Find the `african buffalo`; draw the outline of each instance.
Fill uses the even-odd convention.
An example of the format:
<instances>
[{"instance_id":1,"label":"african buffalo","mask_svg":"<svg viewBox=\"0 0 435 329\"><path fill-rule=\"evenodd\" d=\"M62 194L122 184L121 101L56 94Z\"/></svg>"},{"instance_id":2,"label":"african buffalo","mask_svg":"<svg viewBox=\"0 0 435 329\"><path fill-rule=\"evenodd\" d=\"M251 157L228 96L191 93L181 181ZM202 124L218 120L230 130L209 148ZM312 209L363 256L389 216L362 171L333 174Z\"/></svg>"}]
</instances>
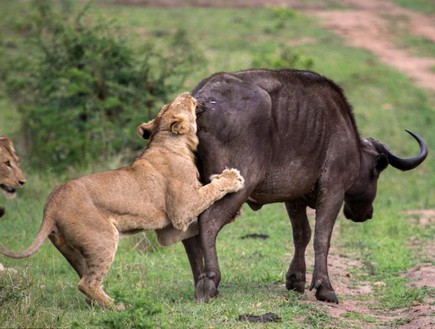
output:
<instances>
[{"instance_id":1,"label":"african buffalo","mask_svg":"<svg viewBox=\"0 0 435 329\"><path fill-rule=\"evenodd\" d=\"M232 221L245 201L254 211L269 203L284 202L292 224L295 252L286 276L286 286L288 290L304 291L306 279L305 249L312 235L306 213L307 206L316 210L314 237L315 265L310 289L316 288L316 298L322 301L339 302L328 277L327 260L333 226L344 201L344 215L353 221L361 222L371 218L379 174L390 164L401 171L415 169L426 157L428 152L426 143L418 135L408 131L418 143L420 148L418 155L413 158L402 159L394 155L385 145L373 139L360 138L351 109L340 87L326 78L313 72L298 70L249 70L235 73L218 73L204 80L191 92L200 104L197 109L199 167L204 183L208 183L210 175L222 172L227 167L238 168L245 179L245 188L217 202L200 216L200 235L183 241L193 271L196 299L206 301L215 295L221 278L215 246L217 234L224 225Z\"/></svg>"}]
</instances>

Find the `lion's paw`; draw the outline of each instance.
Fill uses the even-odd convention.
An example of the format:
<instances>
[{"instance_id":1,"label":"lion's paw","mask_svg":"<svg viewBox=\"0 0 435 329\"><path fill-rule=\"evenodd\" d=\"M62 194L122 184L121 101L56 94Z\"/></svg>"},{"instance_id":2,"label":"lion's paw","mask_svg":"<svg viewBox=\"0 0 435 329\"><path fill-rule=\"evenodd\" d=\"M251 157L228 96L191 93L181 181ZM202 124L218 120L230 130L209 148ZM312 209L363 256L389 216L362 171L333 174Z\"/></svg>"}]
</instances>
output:
<instances>
[{"instance_id":1,"label":"lion's paw","mask_svg":"<svg viewBox=\"0 0 435 329\"><path fill-rule=\"evenodd\" d=\"M210 178L211 180L215 180L217 179L223 183L224 183L223 187L228 193L240 191L244 186L244 179L241 175L239 171L239 170L232 168L234 169L226 169L220 174L211 176Z\"/></svg>"}]
</instances>

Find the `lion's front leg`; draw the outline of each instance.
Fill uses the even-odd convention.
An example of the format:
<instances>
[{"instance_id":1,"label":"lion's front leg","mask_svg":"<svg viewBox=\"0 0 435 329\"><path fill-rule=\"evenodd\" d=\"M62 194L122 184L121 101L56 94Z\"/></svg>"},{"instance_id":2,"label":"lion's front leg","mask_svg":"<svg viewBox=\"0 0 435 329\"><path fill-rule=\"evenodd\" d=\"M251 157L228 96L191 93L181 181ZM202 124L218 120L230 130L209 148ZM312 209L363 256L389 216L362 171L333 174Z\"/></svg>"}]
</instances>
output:
<instances>
[{"instance_id":1,"label":"lion's front leg","mask_svg":"<svg viewBox=\"0 0 435 329\"><path fill-rule=\"evenodd\" d=\"M214 175L210 177L211 181L210 183L195 190L190 195L186 195L183 202L172 212L173 216L171 218L173 226L179 230L186 231L188 227L195 219L201 213L208 208L216 201L224 197L228 193L232 193L241 190L244 186L244 178L242 177L237 169L226 169L220 174Z\"/></svg>"},{"instance_id":2,"label":"lion's front leg","mask_svg":"<svg viewBox=\"0 0 435 329\"><path fill-rule=\"evenodd\" d=\"M172 244L176 243L194 236L199 233L199 227L196 216L191 221L186 230L187 231L181 231L177 229L172 225L167 226L161 229L155 230L159 244L163 246L168 246Z\"/></svg>"}]
</instances>

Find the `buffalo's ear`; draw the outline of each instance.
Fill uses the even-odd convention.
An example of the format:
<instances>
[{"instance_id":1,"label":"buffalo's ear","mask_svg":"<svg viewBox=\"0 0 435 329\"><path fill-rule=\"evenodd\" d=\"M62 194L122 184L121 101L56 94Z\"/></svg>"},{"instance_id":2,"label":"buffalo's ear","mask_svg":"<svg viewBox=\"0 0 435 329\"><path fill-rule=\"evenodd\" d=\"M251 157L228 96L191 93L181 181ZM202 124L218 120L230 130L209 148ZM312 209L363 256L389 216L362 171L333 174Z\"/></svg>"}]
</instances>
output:
<instances>
[{"instance_id":1,"label":"buffalo's ear","mask_svg":"<svg viewBox=\"0 0 435 329\"><path fill-rule=\"evenodd\" d=\"M387 167L389 163L387 155L383 154L380 154L377 160L376 166L376 170L378 174L383 171Z\"/></svg>"},{"instance_id":2,"label":"buffalo's ear","mask_svg":"<svg viewBox=\"0 0 435 329\"><path fill-rule=\"evenodd\" d=\"M154 119L146 123L143 123L137 127L137 132L141 138L146 139L146 140L149 139L154 129Z\"/></svg>"},{"instance_id":3,"label":"buffalo's ear","mask_svg":"<svg viewBox=\"0 0 435 329\"><path fill-rule=\"evenodd\" d=\"M183 115L177 115L171 125L171 131L175 134L184 134L189 132L190 128L190 124L188 120L187 116Z\"/></svg>"}]
</instances>

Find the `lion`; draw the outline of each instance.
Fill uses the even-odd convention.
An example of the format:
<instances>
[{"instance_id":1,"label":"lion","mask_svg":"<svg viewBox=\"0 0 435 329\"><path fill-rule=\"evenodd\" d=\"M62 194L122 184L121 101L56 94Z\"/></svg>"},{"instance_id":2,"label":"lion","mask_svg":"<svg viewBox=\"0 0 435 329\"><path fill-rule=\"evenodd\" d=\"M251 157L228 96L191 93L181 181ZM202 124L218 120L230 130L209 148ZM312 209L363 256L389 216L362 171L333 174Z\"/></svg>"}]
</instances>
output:
<instances>
[{"instance_id":1,"label":"lion","mask_svg":"<svg viewBox=\"0 0 435 329\"><path fill-rule=\"evenodd\" d=\"M164 244L173 243L198 234L197 225L191 225L199 214L228 193L236 192L244 187L244 180L237 169L225 169L221 174L213 175L209 184L203 186L200 182L194 153L198 144L195 109L197 102L189 93L182 93L171 103L162 107L156 118L139 126L138 130L141 134L148 133L150 137L149 141L143 152L131 165L113 170L84 176L70 181L54 189L46 202L41 226L33 243L25 252L13 252L0 248L0 253L13 258L25 258L35 253L47 237L62 254L78 274L79 278L78 288L85 296L86 300L104 307L114 307L113 299L102 290L102 282L114 259L118 244L119 237L147 230L157 230L160 235L158 240Z\"/></svg>"},{"instance_id":2,"label":"lion","mask_svg":"<svg viewBox=\"0 0 435 329\"><path fill-rule=\"evenodd\" d=\"M20 161L17 155L12 142L7 136L2 135L0 138L0 187L4 194L8 198L14 198L16 195L16 189L21 187L26 183L26 179L20 167ZM4 207L0 207L0 217L4 215L5 211Z\"/></svg>"}]
</instances>

